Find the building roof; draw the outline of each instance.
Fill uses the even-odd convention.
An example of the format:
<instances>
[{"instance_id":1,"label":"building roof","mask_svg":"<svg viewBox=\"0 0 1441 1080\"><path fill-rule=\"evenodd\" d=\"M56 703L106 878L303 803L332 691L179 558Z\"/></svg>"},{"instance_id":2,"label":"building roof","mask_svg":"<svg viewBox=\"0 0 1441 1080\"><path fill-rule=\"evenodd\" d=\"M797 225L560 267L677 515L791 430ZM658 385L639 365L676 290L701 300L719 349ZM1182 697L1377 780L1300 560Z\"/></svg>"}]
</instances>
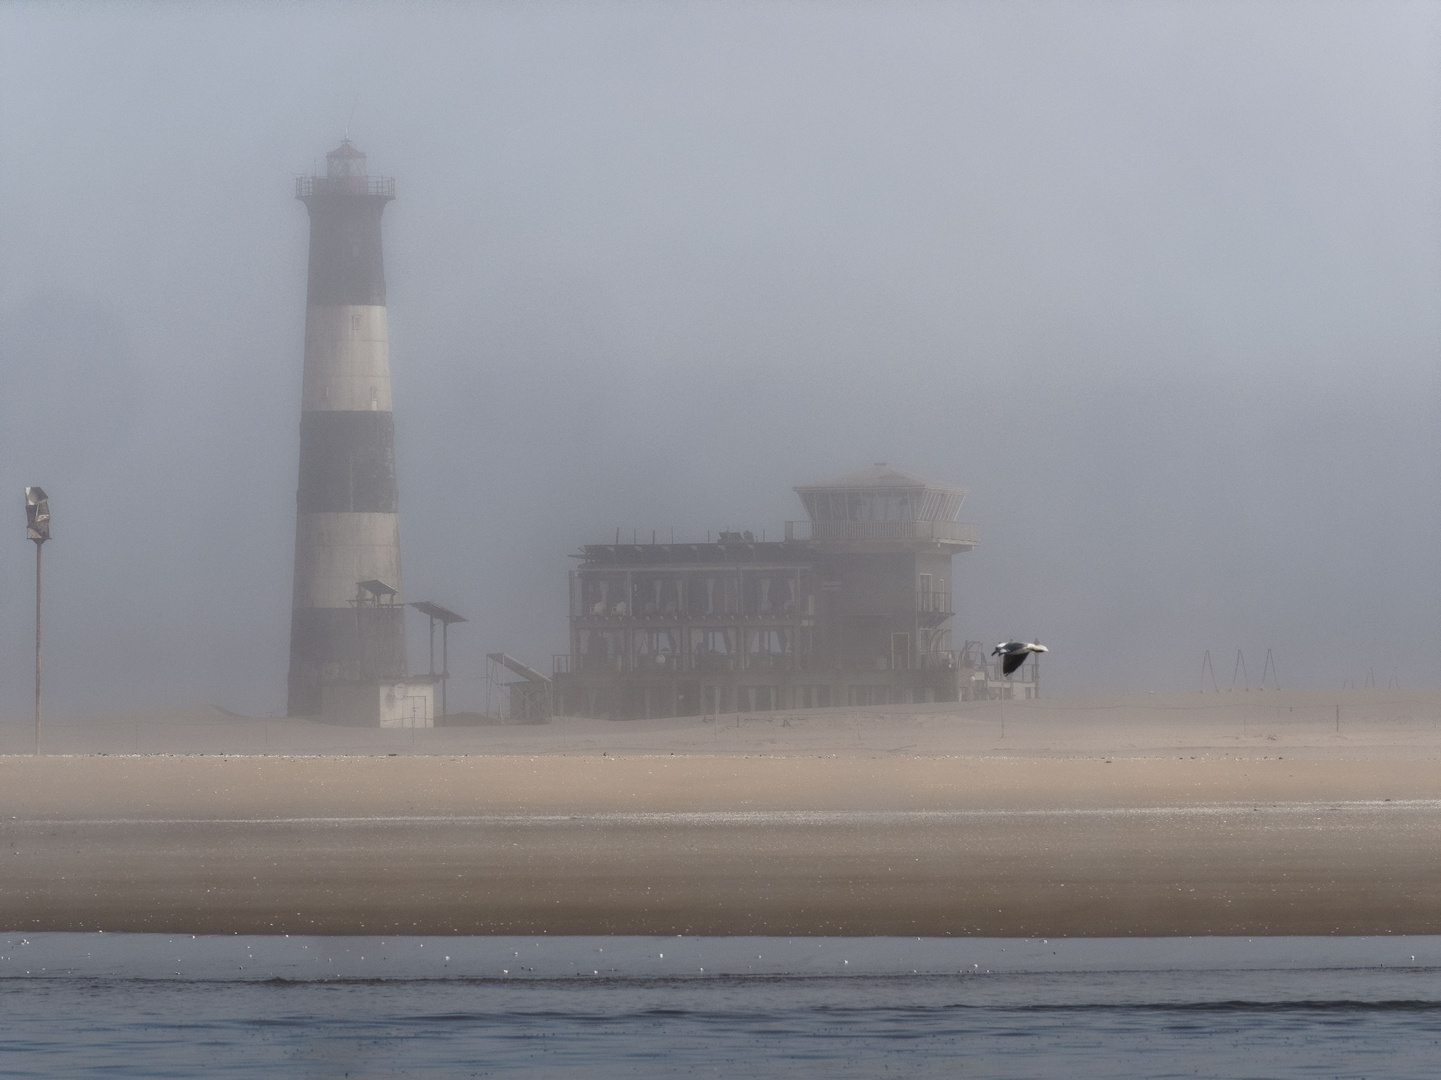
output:
<instances>
[{"instance_id":1,"label":"building roof","mask_svg":"<svg viewBox=\"0 0 1441 1080\"><path fill-rule=\"evenodd\" d=\"M811 491L830 490L923 489L940 490L959 493L963 490L953 485L920 477L892 467L882 462L857 472L812 484L799 486L794 489L800 493Z\"/></svg>"},{"instance_id":2,"label":"building roof","mask_svg":"<svg viewBox=\"0 0 1441 1080\"><path fill-rule=\"evenodd\" d=\"M795 564L807 562L814 557L803 546L784 541L751 540L697 543L651 544L607 544L585 545L577 556L587 566L637 566L671 564L713 564L732 565L740 563Z\"/></svg>"},{"instance_id":3,"label":"building roof","mask_svg":"<svg viewBox=\"0 0 1441 1080\"><path fill-rule=\"evenodd\" d=\"M366 158L365 153L361 151L351 143L348 137L343 139L341 145L327 154L327 158L339 157L360 158Z\"/></svg>"},{"instance_id":4,"label":"building roof","mask_svg":"<svg viewBox=\"0 0 1441 1080\"><path fill-rule=\"evenodd\" d=\"M468 622L466 618L442 606L430 601L411 602L409 606L416 609L428 617L439 620L447 625Z\"/></svg>"}]
</instances>

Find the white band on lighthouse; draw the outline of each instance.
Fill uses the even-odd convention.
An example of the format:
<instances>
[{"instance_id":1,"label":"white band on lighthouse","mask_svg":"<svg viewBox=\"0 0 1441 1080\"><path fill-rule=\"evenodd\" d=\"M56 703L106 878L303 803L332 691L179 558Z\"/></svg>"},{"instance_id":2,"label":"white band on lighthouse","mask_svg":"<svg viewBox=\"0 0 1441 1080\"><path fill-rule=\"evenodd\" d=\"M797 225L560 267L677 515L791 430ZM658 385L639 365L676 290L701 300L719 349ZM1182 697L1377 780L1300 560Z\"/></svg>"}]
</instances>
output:
<instances>
[{"instance_id":1,"label":"white band on lighthouse","mask_svg":"<svg viewBox=\"0 0 1441 1080\"><path fill-rule=\"evenodd\" d=\"M386 309L383 305L316 305L307 309L304 373L302 391L302 409L306 411L392 411Z\"/></svg>"}]
</instances>

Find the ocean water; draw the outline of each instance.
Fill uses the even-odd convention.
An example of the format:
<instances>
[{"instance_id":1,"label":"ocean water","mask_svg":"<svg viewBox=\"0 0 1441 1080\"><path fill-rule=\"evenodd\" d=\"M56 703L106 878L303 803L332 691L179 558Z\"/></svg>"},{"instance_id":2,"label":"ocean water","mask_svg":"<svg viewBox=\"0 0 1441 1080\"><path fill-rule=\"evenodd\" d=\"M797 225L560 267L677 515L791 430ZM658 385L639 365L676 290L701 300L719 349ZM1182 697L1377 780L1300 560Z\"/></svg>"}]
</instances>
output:
<instances>
[{"instance_id":1,"label":"ocean water","mask_svg":"<svg viewBox=\"0 0 1441 1080\"><path fill-rule=\"evenodd\" d=\"M440 937L347 938L72 934L0 935L0 1077L968 1077L1427 1077L1441 1074L1441 937L997 940L868 938Z\"/></svg>"}]
</instances>

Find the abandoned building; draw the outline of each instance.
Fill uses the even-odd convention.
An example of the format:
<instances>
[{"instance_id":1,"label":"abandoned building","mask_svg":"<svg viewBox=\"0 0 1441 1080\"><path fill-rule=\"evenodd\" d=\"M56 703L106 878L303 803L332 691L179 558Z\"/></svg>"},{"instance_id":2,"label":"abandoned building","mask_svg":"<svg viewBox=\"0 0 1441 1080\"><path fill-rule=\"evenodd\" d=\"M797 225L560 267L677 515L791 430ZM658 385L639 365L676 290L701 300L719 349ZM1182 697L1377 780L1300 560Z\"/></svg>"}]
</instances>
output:
<instances>
[{"instance_id":1,"label":"abandoned building","mask_svg":"<svg viewBox=\"0 0 1441 1080\"><path fill-rule=\"evenodd\" d=\"M1036 663L1010 680L1000 678L979 641L952 648L952 557L977 546L975 528L956 520L965 494L961 488L908 475L883 463L861 472L797 489L808 520L787 522L782 540L758 540L751 532L723 532L704 543L617 543L585 545L570 579L570 653L555 657L552 698L556 714L622 719L736 712L1037 696Z\"/></svg>"}]
</instances>

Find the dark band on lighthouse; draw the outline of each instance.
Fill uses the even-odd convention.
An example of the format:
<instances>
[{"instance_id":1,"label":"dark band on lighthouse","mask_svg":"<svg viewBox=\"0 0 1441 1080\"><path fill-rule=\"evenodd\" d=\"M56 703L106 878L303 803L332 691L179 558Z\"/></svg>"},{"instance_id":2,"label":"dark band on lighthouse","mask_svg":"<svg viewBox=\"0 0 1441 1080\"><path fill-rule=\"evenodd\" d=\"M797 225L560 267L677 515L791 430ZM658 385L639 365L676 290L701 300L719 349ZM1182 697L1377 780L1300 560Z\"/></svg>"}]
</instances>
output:
<instances>
[{"instance_id":1,"label":"dark band on lighthouse","mask_svg":"<svg viewBox=\"0 0 1441 1080\"><path fill-rule=\"evenodd\" d=\"M301 414L301 467L296 505L300 512L348 512L396 514L399 506L394 461L394 424L392 412L318 411Z\"/></svg>"}]
</instances>

